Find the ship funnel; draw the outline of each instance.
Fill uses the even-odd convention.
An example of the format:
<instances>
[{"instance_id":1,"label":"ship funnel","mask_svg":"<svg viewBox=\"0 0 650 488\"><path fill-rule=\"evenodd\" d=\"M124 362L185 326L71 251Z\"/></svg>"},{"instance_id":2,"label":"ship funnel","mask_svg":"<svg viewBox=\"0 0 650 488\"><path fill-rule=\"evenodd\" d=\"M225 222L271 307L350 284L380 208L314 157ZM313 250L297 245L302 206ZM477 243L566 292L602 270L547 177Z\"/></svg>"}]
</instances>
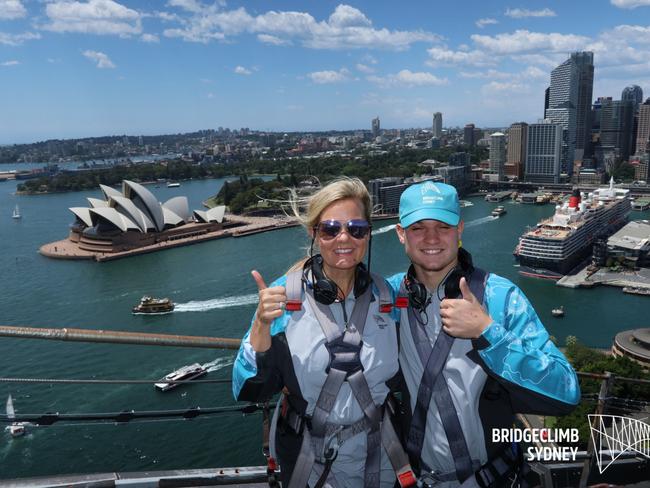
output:
<instances>
[{"instance_id":1,"label":"ship funnel","mask_svg":"<svg viewBox=\"0 0 650 488\"><path fill-rule=\"evenodd\" d=\"M580 202L581 202L581 198L579 190L576 188L574 188L571 195L569 199L569 208L572 208L577 209Z\"/></svg>"}]
</instances>

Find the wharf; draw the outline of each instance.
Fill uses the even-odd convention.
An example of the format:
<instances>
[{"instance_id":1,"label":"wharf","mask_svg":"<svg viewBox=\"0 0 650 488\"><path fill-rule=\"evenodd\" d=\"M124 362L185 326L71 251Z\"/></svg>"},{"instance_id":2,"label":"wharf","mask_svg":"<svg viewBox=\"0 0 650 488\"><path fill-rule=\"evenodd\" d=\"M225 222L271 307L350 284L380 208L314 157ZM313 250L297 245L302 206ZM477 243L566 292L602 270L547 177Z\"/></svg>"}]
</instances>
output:
<instances>
[{"instance_id":1,"label":"wharf","mask_svg":"<svg viewBox=\"0 0 650 488\"><path fill-rule=\"evenodd\" d=\"M647 210L650 206L650 198L638 198L632 202L632 208L633 210L642 211Z\"/></svg>"},{"instance_id":2,"label":"wharf","mask_svg":"<svg viewBox=\"0 0 650 488\"><path fill-rule=\"evenodd\" d=\"M646 290L650 291L650 268L642 268L635 270L612 271L607 268L601 268L594 272L585 267L575 274L565 276L556 283L559 286L571 288L586 287L588 288L600 285L614 286L623 288L627 287L642 290Z\"/></svg>"},{"instance_id":3,"label":"wharf","mask_svg":"<svg viewBox=\"0 0 650 488\"><path fill-rule=\"evenodd\" d=\"M510 197L511 197L512 193L512 191L499 191L501 192L490 193L485 196L485 200L487 201L494 202L500 202L505 200Z\"/></svg>"}]
</instances>

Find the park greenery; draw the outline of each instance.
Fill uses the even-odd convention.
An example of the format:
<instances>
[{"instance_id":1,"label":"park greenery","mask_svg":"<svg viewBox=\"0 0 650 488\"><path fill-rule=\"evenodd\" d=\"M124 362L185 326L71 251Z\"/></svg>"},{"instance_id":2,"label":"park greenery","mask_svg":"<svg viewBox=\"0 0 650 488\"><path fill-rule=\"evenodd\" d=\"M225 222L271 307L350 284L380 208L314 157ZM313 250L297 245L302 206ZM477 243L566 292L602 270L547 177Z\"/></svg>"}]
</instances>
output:
<instances>
[{"instance_id":1,"label":"park greenery","mask_svg":"<svg viewBox=\"0 0 650 488\"><path fill-rule=\"evenodd\" d=\"M588 373L600 373L609 372L616 376L621 377L650 380L650 372L643 370L641 366L626 357L616 357L588 347L582 344L573 336L568 336L566 340L566 347L565 354L576 371ZM579 428L580 448L585 450L590 436L590 430L588 422L588 414L594 413L597 403L602 380L585 378L581 378L580 382L582 398L581 402L571 414L556 418L553 427L562 429ZM603 413L608 414L628 416L633 413L642 411L650 400L650 384L635 383L624 381L614 381L608 396L608 402Z\"/></svg>"},{"instance_id":2,"label":"park greenery","mask_svg":"<svg viewBox=\"0 0 650 488\"><path fill-rule=\"evenodd\" d=\"M100 183L111 186L118 185L124 179L140 182L217 178L233 175L240 176L240 184L227 185L213 201L228 205L234 213L256 208L260 199L276 196L280 187L294 187L306 178L315 177L321 182L326 182L340 175L357 176L367 183L371 179L390 176L406 177L421 174L430 170L419 163L432 158L445 164L452 153L467 150L475 163L487 157L487 149L477 147L447 147L439 149L407 149L393 150L378 154L363 152L348 156L337 155L299 158L255 159L235 164L210 163L206 164L182 160L160 163L122 165L100 170L69 171L50 176L27 180L17 186L18 191L25 193L50 193L96 189ZM274 181L268 182L249 177L256 174L267 174L278 175Z\"/></svg>"}]
</instances>

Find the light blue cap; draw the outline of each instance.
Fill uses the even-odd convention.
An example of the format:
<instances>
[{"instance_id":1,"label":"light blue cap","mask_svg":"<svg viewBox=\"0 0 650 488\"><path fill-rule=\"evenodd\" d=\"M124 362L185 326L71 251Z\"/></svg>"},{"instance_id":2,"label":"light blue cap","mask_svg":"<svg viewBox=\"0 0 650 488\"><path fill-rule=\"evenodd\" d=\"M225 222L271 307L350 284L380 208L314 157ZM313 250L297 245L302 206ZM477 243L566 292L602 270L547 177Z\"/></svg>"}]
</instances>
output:
<instances>
[{"instance_id":1,"label":"light blue cap","mask_svg":"<svg viewBox=\"0 0 650 488\"><path fill-rule=\"evenodd\" d=\"M456 227L460 220L460 206L457 191L453 186L442 183L438 183L431 181L424 182L412 185L403 192L400 199L399 216L402 227L406 228L416 222L423 220L437 220Z\"/></svg>"}]
</instances>

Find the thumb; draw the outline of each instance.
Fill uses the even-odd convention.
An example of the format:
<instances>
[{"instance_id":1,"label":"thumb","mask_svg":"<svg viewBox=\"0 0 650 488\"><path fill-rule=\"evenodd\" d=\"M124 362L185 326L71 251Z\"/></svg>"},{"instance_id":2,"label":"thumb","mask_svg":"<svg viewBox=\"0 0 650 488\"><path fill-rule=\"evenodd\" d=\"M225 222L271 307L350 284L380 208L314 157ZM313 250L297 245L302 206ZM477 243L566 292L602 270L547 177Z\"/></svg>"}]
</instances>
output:
<instances>
[{"instance_id":1,"label":"thumb","mask_svg":"<svg viewBox=\"0 0 650 488\"><path fill-rule=\"evenodd\" d=\"M461 293L464 300L474 303L478 302L476 298L473 294L467 282L465 277L461 277L459 284Z\"/></svg>"},{"instance_id":2,"label":"thumb","mask_svg":"<svg viewBox=\"0 0 650 488\"><path fill-rule=\"evenodd\" d=\"M267 288L267 286L263 278L260 273L256 270L254 270L250 272L257 285L258 289L258 291L261 291Z\"/></svg>"}]
</instances>

